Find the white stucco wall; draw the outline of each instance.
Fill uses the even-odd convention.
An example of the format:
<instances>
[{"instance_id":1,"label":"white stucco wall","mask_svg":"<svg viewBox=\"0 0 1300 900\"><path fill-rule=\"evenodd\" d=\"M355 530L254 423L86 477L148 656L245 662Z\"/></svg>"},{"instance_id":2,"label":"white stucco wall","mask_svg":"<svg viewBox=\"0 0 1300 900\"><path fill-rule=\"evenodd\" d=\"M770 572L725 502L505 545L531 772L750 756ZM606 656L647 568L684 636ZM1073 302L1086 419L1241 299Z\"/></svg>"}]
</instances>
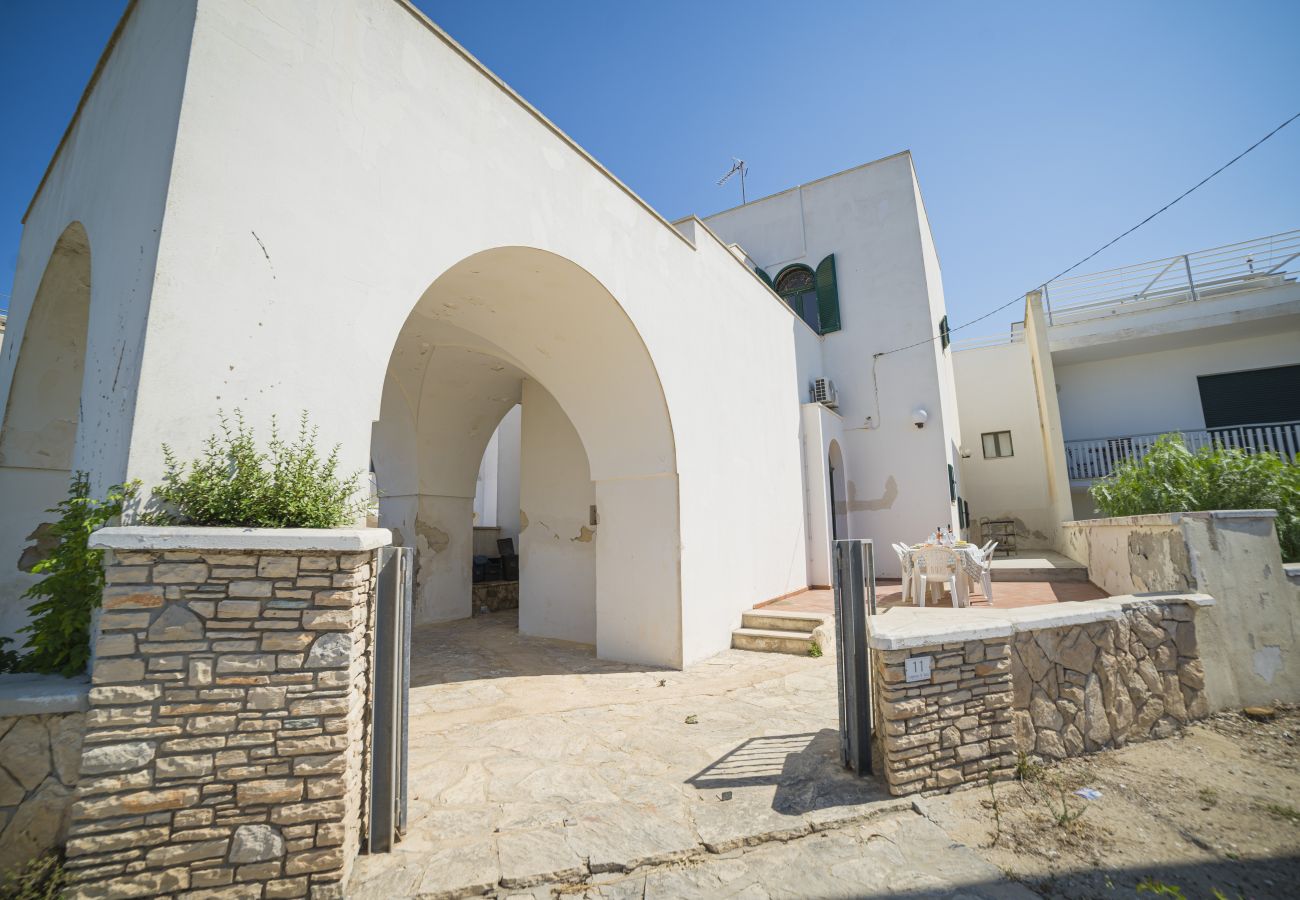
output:
<instances>
[{"instance_id":1,"label":"white stucco wall","mask_svg":"<svg viewBox=\"0 0 1300 900\"><path fill-rule=\"evenodd\" d=\"M948 486L947 468L957 436L956 406L946 354L936 343L880 357L873 374L873 355L935 336L944 308L938 261L920 200L910 153L905 152L712 216L705 221L726 241L738 243L773 279L789 264L802 263L814 268L828 254L835 253L842 330L822 337L820 359L811 352L800 353L802 400L807 401L807 381L819 376L834 379L840 398L851 530L855 537L874 538L878 545L919 538L939 525L958 525ZM898 561L890 554L877 554L881 576L898 576ZM926 408L930 419L923 429L915 428L911 415L916 408Z\"/></svg>"},{"instance_id":2,"label":"white stucco wall","mask_svg":"<svg viewBox=\"0 0 1300 900\"><path fill-rule=\"evenodd\" d=\"M1048 495L1042 429L1034 390L1029 347L1024 341L956 352L952 356L954 372L958 385L962 433L960 442L972 454L961 462L963 484L974 524L982 518L1017 520L1017 544L1026 548L1049 548L1054 527L1052 504ZM985 459L982 446L982 433L1011 431L1013 456Z\"/></svg>"},{"instance_id":3,"label":"white stucco wall","mask_svg":"<svg viewBox=\"0 0 1300 900\"><path fill-rule=\"evenodd\" d=\"M500 537L513 539L518 553L520 528L520 455L522 407L514 407L502 420L495 433L498 451L496 478L496 524L500 531Z\"/></svg>"},{"instance_id":4,"label":"white stucco wall","mask_svg":"<svg viewBox=\"0 0 1300 900\"><path fill-rule=\"evenodd\" d=\"M1060 354L1054 353L1058 396L1066 441L1154 433L1166 430L1201 429L1205 426L1196 376L1278 366L1300 364L1300 330L1284 320L1276 323L1270 334L1224 341L1213 328L1199 334L1200 340L1189 346L1161 351L1121 355L1074 363L1058 361Z\"/></svg>"},{"instance_id":5,"label":"white stucco wall","mask_svg":"<svg viewBox=\"0 0 1300 900\"><path fill-rule=\"evenodd\" d=\"M693 246L402 2L388 0L322 5L301 0L206 0L198 6L143 351L133 418L88 391L87 459L103 461L130 440L130 457L112 471L155 482L165 441L184 458L196 452L220 409L241 408L254 426L264 428L271 413L290 421L304 408L319 425L322 445L341 444L343 470L366 470L392 350L412 308L424 297L426 315L490 337L503 357L548 388L573 423L587 449L602 519L597 581L625 616L601 617L597 643L602 655L631 661L681 665L726 647L742 609L807 584L791 316L723 245L697 235ZM73 192L108 210L117 235L150 234L158 225L157 204L102 203L137 165L79 144L59 161L100 175ZM589 310L539 280L526 284L526 254L496 254L485 273L456 265L495 248L534 248L572 263L614 300L590 325ZM630 356L600 331L616 312L640 343L636 385L606 377L607 355ZM426 497L448 497L447 515L470 517L476 456L463 494L400 490L380 504L391 516L410 516ZM123 65L141 66L152 91L176 90L177 73L140 48ZM135 241L127 248L109 245L112 264L135 273L141 254ZM536 300L500 318L509 279L514 298L527 286ZM500 283L487 301L471 284L479 276ZM159 36L156 43L185 46L181 33ZM726 386L726 403L701 385ZM402 376L394 388L400 395L417 381ZM719 528L720 511L743 528ZM393 403L418 406L419 398L408 394Z\"/></svg>"},{"instance_id":6,"label":"white stucco wall","mask_svg":"<svg viewBox=\"0 0 1300 900\"><path fill-rule=\"evenodd\" d=\"M0 353L0 404L7 405L31 307L56 243L72 223L80 223L87 233L91 259L91 307L73 468L89 471L95 494L126 477L135 396L173 154L194 19L193 3L140 0L101 66L24 219L4 343ZM43 510L67 495L67 477L49 473L36 482L0 488L4 524L0 528L0 635L12 635L28 618L20 595L36 579L15 569L27 535L49 517Z\"/></svg>"},{"instance_id":7,"label":"white stucco wall","mask_svg":"<svg viewBox=\"0 0 1300 900\"><path fill-rule=\"evenodd\" d=\"M597 636L597 601L596 564L599 528L590 526L590 508L596 504L596 495L582 442L557 402L534 381L527 380L523 388L520 471L520 508L528 524L520 534L520 581L519 630L525 634L595 644Z\"/></svg>"}]
</instances>

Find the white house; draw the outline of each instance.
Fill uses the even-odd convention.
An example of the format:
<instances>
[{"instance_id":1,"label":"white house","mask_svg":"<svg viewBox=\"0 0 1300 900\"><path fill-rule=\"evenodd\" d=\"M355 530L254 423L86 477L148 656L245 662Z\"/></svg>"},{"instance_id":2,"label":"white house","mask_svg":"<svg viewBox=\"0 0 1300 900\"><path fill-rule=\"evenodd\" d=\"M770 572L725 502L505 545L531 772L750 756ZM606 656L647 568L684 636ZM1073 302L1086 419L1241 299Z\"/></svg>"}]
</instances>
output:
<instances>
[{"instance_id":1,"label":"white house","mask_svg":"<svg viewBox=\"0 0 1300 900\"><path fill-rule=\"evenodd\" d=\"M489 519L488 480L494 480L493 519L519 533L521 631L594 643L602 658L680 666L724 648L744 609L828 580L830 534L899 539L955 521L957 411L946 348L938 342L874 360L873 354L931 336L944 318L938 266L909 154L905 153L711 217L670 224L405 0L358 0L335 4L263 0L140 0L128 7L26 212L0 373L0 632L12 633L27 617L20 595L33 579L14 564L75 470L89 471L95 491L128 479L156 482L166 442L184 459L195 454L223 411L240 410L255 428L308 411L325 445L339 444L344 470L371 471L380 495L379 522L417 552L417 621L430 622L469 615L473 523ZM517 407L518 501L500 474L515 437L497 437L495 480L483 460L500 422ZM838 408L809 401L815 379L835 381Z\"/></svg>"},{"instance_id":2,"label":"white house","mask_svg":"<svg viewBox=\"0 0 1300 900\"><path fill-rule=\"evenodd\" d=\"M1179 432L1191 448L1211 443L1278 450L1294 459L1300 448L1300 258L1300 230L1059 281L1028 300L1026 320L994 338L957 341L953 364L958 383L963 445L972 453L962 464L973 519L1013 520L1019 548L1052 547L1060 521L1096 516L1088 488L1119 460L1143 453L1162 433Z\"/></svg>"},{"instance_id":3,"label":"white house","mask_svg":"<svg viewBox=\"0 0 1300 900\"><path fill-rule=\"evenodd\" d=\"M1294 450L1300 412L1300 292L1293 275L1300 232L1055 283L1027 302L1026 321L996 339L950 348L940 269L910 153L904 152L716 214L669 223L405 0L364 0L324 5L288 0L137 0L120 22L26 213L0 368L0 631L11 635L28 617L21 595L34 578L17 564L76 470L89 472L96 492L123 480L157 481L165 441L183 457L195 454L223 411L239 409L256 428L306 410L349 469L371 473L379 494L379 522L417 552L417 621L469 616L474 524L495 526L519 544L521 631L593 643L603 658L679 666L715 653L750 606L829 581L833 537L873 538L880 546L974 518L1011 520L1022 549L1055 546L1059 522L1090 513L1086 485L1162 431ZM898 574L892 553L880 552L880 574Z\"/></svg>"}]
</instances>

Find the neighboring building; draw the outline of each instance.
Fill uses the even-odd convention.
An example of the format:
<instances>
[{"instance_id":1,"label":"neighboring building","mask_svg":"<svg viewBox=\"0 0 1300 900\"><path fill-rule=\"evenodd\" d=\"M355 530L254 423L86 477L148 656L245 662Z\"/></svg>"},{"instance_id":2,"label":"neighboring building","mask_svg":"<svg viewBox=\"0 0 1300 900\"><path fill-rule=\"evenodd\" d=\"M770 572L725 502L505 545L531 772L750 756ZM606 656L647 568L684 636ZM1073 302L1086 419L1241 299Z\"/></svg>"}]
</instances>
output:
<instances>
[{"instance_id":1,"label":"neighboring building","mask_svg":"<svg viewBox=\"0 0 1300 900\"><path fill-rule=\"evenodd\" d=\"M1119 460L1143 453L1162 433L1179 432L1191 448L1211 443L1277 450L1294 459L1300 444L1300 230L1060 281L1029 300L1026 320L998 338L957 342L953 363L959 389L963 447L971 454L963 463L972 518L1013 519L1021 548L1053 547L1058 522L1097 514L1087 489ZM1069 493L1052 490L1063 483Z\"/></svg>"}]
</instances>

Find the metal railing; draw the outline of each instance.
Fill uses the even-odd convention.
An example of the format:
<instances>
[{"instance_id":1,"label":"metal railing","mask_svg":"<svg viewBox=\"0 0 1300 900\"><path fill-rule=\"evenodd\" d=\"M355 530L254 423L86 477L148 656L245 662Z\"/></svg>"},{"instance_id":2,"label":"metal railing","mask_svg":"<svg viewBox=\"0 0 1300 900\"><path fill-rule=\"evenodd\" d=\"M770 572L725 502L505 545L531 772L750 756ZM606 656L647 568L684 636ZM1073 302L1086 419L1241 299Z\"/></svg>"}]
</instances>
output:
<instances>
[{"instance_id":1,"label":"metal railing","mask_svg":"<svg viewBox=\"0 0 1300 900\"><path fill-rule=\"evenodd\" d=\"M1185 446L1193 451L1210 445L1254 451L1271 451L1294 463L1300 455L1300 421L1233 426L1220 428L1180 430L1173 432L1180 435ZM1170 432L1093 439L1066 441L1065 447L1068 477L1071 481L1090 480L1110 475L1118 463L1125 460L1143 458L1162 435Z\"/></svg>"},{"instance_id":2,"label":"metal railing","mask_svg":"<svg viewBox=\"0 0 1300 900\"><path fill-rule=\"evenodd\" d=\"M1052 282L1043 287L1045 310L1049 326L1067 325L1132 312L1263 289L1294 280L1300 268L1300 229L1266 237ZM985 337L963 338L952 342L955 351L1013 343L1024 338L1016 329L1018 322L1009 333Z\"/></svg>"},{"instance_id":3,"label":"metal railing","mask_svg":"<svg viewBox=\"0 0 1300 900\"><path fill-rule=\"evenodd\" d=\"M1300 265L1293 265L1300 256L1300 229L1271 236L1057 281L1044 287L1044 301L1050 325L1070 324L1120 313L1271 287L1287 280L1288 268L1297 269Z\"/></svg>"}]
</instances>

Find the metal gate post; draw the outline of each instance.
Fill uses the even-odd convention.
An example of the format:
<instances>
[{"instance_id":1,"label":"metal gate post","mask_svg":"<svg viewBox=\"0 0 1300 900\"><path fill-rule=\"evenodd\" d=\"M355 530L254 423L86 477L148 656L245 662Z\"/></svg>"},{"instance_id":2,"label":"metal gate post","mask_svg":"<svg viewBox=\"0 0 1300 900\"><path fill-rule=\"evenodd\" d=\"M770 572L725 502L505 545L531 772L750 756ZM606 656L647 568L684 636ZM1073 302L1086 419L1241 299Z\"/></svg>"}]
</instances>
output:
<instances>
[{"instance_id":1,"label":"metal gate post","mask_svg":"<svg viewBox=\"0 0 1300 900\"><path fill-rule=\"evenodd\" d=\"M860 775L872 774L871 751L871 705L870 660L866 638L868 613L875 613L874 551L871 540L835 540L833 544L834 592L836 623L837 663L841 756L843 764Z\"/></svg>"},{"instance_id":2,"label":"metal gate post","mask_svg":"<svg viewBox=\"0 0 1300 900\"><path fill-rule=\"evenodd\" d=\"M411 548L386 547L379 550L374 643L374 682L371 730L370 813L368 819L367 851L371 853L390 852L394 842L406 830L407 808L407 759L411 592Z\"/></svg>"}]
</instances>

